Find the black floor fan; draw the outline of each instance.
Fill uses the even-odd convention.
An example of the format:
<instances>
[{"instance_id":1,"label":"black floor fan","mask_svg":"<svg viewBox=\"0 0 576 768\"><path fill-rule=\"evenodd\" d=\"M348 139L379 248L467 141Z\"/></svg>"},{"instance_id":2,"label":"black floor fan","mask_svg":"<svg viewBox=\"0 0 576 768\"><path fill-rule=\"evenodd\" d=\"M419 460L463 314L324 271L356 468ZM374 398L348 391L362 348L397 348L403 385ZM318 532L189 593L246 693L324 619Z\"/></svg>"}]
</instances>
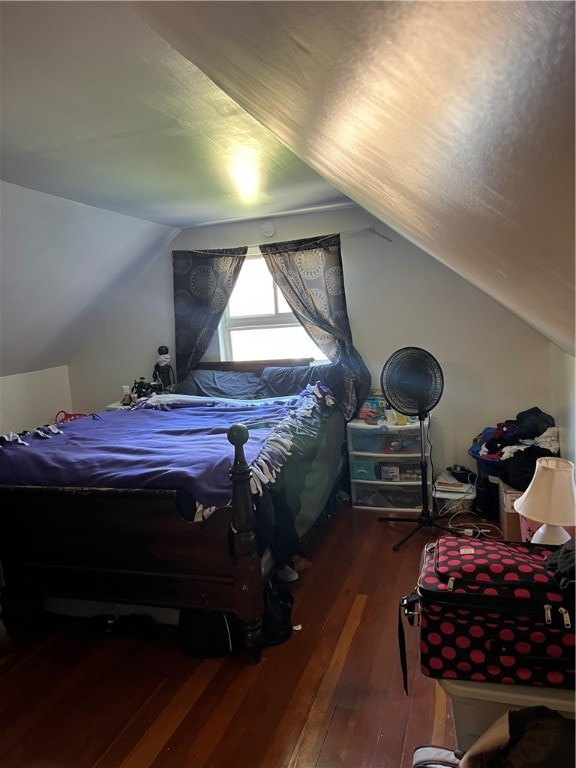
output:
<instances>
[{"instance_id":1,"label":"black floor fan","mask_svg":"<svg viewBox=\"0 0 576 768\"><path fill-rule=\"evenodd\" d=\"M434 527L444 530L443 526L437 524L429 508L428 475L426 456L424 423L429 413L437 404L442 396L444 384L443 374L440 365L432 355L423 349L416 347L405 347L394 352L385 363L380 374L381 386L384 398L395 411L408 416L418 416L420 427L420 439L421 453L420 468L422 492L422 510L416 521L402 517L378 517L379 522L416 522L416 527L392 547L396 550L413 535L421 529Z\"/></svg>"}]
</instances>

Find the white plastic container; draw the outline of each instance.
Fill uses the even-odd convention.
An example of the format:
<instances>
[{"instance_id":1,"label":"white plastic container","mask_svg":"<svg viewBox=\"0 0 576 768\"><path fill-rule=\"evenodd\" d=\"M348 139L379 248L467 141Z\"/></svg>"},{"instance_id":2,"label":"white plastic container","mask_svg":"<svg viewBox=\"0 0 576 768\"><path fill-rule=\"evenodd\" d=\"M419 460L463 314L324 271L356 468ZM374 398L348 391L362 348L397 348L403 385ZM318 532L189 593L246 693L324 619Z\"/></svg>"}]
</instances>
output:
<instances>
[{"instance_id":1,"label":"white plastic container","mask_svg":"<svg viewBox=\"0 0 576 768\"><path fill-rule=\"evenodd\" d=\"M440 515L449 514L453 514L457 512L464 512L472 510L473 505L476 495L475 490L473 486L468 486L464 492L454 492L436 489L434 490L433 494L437 509Z\"/></svg>"},{"instance_id":2,"label":"white plastic container","mask_svg":"<svg viewBox=\"0 0 576 768\"><path fill-rule=\"evenodd\" d=\"M458 747L462 750L466 750L503 714L509 710L535 706L545 706L558 712L564 716L575 719L575 691L532 686L524 686L442 679L437 679L439 684L451 699Z\"/></svg>"}]
</instances>

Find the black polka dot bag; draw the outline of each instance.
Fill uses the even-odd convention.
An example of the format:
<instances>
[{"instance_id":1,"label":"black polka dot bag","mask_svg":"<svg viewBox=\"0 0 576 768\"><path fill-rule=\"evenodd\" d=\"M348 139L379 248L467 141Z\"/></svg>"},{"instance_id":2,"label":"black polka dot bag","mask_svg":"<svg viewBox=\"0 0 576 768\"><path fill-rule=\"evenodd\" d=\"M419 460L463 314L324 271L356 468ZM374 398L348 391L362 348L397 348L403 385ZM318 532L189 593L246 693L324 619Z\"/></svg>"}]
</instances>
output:
<instances>
[{"instance_id":1,"label":"black polka dot bag","mask_svg":"<svg viewBox=\"0 0 576 768\"><path fill-rule=\"evenodd\" d=\"M475 539L463 536L445 535L425 547L416 591L419 607L421 672L429 677L574 689L575 682L574 583L560 579L547 560L554 552L554 547L534 544ZM410 609L413 618L415 612L413 604Z\"/></svg>"}]
</instances>

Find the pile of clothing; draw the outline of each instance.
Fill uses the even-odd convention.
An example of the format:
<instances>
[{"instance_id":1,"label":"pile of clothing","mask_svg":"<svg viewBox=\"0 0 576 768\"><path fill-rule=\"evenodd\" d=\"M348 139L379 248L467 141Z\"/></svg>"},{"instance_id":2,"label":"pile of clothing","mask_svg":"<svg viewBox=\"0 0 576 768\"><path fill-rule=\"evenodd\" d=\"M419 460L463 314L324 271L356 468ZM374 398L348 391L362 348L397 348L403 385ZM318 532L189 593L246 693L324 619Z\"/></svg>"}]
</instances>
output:
<instances>
[{"instance_id":1,"label":"pile of clothing","mask_svg":"<svg viewBox=\"0 0 576 768\"><path fill-rule=\"evenodd\" d=\"M477 461L479 475L484 476L492 474L498 477L515 489L524 491L528 486L534 473L537 459L543 456L558 456L560 451L558 429L555 425L554 418L536 406L517 414L515 419L498 423L496 427L487 427L475 438L467 453Z\"/></svg>"}]
</instances>

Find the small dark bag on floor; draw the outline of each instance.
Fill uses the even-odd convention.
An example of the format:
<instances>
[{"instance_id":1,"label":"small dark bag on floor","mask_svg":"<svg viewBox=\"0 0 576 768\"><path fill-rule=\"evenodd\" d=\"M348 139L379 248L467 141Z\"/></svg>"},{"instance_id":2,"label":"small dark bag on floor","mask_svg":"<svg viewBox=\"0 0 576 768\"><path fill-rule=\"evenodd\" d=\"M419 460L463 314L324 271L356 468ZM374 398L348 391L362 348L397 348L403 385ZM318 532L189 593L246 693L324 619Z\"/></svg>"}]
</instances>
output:
<instances>
[{"instance_id":1,"label":"small dark bag on floor","mask_svg":"<svg viewBox=\"0 0 576 768\"><path fill-rule=\"evenodd\" d=\"M181 648L189 655L196 658L208 658L232 655L241 646L237 619L234 615L220 611L199 610L181 610L178 628L178 641Z\"/></svg>"},{"instance_id":2,"label":"small dark bag on floor","mask_svg":"<svg viewBox=\"0 0 576 768\"><path fill-rule=\"evenodd\" d=\"M196 658L207 658L231 655L242 648L242 642L240 625L234 614L217 611L198 610L181 610L178 631L178 641L181 648L189 655ZM263 595L263 605L262 626L264 646L273 646L285 642L292 634L292 620L291 615L294 598L289 591L278 586L271 581L265 583Z\"/></svg>"}]
</instances>

